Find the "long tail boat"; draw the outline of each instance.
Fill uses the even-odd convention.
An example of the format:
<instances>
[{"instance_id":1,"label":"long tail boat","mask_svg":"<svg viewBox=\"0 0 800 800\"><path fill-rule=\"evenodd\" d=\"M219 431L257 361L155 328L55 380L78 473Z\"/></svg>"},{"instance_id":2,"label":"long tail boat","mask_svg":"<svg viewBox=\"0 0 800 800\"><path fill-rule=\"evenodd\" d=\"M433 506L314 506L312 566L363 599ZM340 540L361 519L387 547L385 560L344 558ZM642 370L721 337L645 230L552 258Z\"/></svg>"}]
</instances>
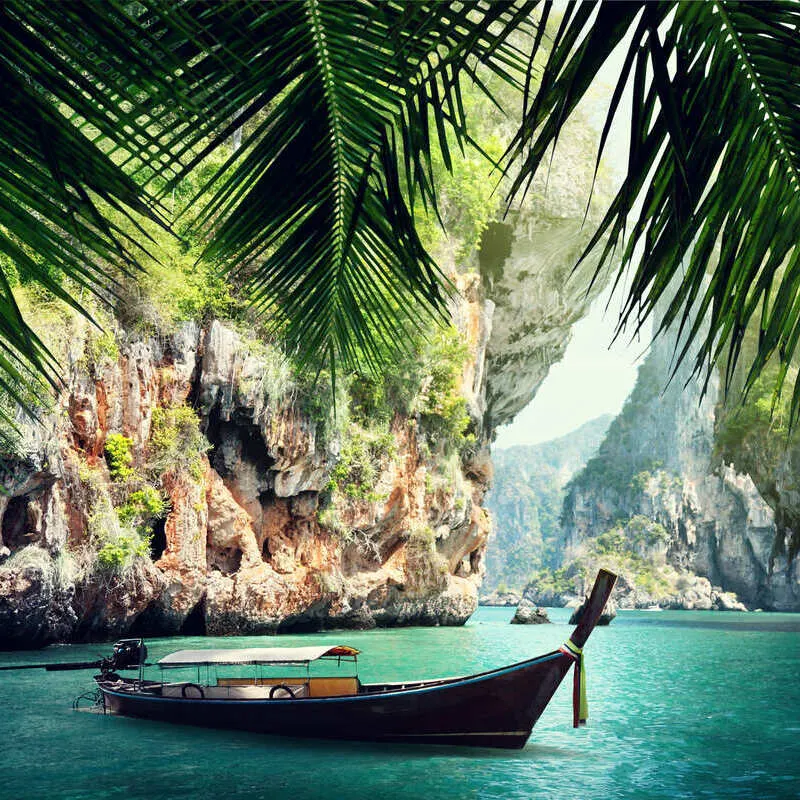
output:
<instances>
[{"instance_id":1,"label":"long tail boat","mask_svg":"<svg viewBox=\"0 0 800 800\"><path fill-rule=\"evenodd\" d=\"M473 675L433 680L368 684L359 682L357 675L340 675L342 664L356 666L359 651L343 645L282 648L183 650L167 655L155 664L161 669L161 680L143 679L147 651L142 640L123 640L115 645L113 656L99 663L100 673L95 676L105 710L114 714L198 726L301 737L415 743L431 743L506 748L523 748L534 726L569 670L573 668L573 723L576 727L586 719L585 681L583 647L601 615L617 576L600 570L581 619L568 641L560 649L525 661ZM180 668L197 670L195 682L165 680ZM311 675L311 666L336 664L336 674ZM220 672L234 672L233 666L253 672L246 677L226 677ZM116 670L139 669L138 678L121 678ZM285 676L298 667L306 669L306 676ZM59 668L81 668L89 665L55 665Z\"/></svg>"}]
</instances>

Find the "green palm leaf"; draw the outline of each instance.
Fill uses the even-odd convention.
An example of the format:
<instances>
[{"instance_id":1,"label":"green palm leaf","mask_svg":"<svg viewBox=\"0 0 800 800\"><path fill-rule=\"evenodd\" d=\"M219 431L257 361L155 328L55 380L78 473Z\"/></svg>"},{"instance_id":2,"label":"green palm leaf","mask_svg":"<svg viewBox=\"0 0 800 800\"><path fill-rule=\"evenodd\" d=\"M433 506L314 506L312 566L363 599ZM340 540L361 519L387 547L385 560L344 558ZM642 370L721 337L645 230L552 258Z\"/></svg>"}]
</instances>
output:
<instances>
[{"instance_id":1,"label":"green palm leaf","mask_svg":"<svg viewBox=\"0 0 800 800\"><path fill-rule=\"evenodd\" d=\"M120 273L137 269L137 249L147 245L142 227L134 238L109 222L104 208L119 210L136 227L138 216L165 221L149 191L165 191L245 124L245 144L203 194L197 225L214 234L205 256L219 261L281 329L290 345L306 359L322 356L375 365L404 342L425 314L443 315L446 282L418 239L412 212L415 196L436 212L430 149L439 146L449 166L453 144L462 149L469 141L460 88L462 80L480 80L478 69L486 69L512 82L521 82L527 62L506 38L527 23L533 4L473 0L467 3L299 2L176 3L170 0L55 4L31 0L9 0L0 11L0 74L3 108L0 123L0 251L25 274L80 311L77 290L112 298ZM0 283L0 387L22 401L24 376L43 375L54 382L57 365L19 313L5 275Z\"/></svg>"},{"instance_id":2,"label":"green palm leaf","mask_svg":"<svg viewBox=\"0 0 800 800\"><path fill-rule=\"evenodd\" d=\"M185 75L202 110L186 131L175 128L186 153L184 167L189 170L226 141L237 127L247 125L242 145L202 195L205 205L194 223L213 235L204 256L222 263L261 311L269 315L291 349L306 359L321 355L355 366L360 362L375 365L402 346L427 313L444 314L446 282L418 239L412 211L417 194L429 208L437 208L430 153L437 145L450 165L452 143L462 148L469 139L460 91L461 80L479 80L478 65L521 86L526 58L506 41L510 32L528 23L533 4L496 2L440 3L327 2L308 0L294 3L182 4L179 25L151 3L154 28L163 25L162 41L193 65Z\"/></svg>"},{"instance_id":3,"label":"green palm leaf","mask_svg":"<svg viewBox=\"0 0 800 800\"><path fill-rule=\"evenodd\" d=\"M793 2L752 3L719 1L703 3L605 3L570 6L554 39L539 92L527 110L524 123L508 155L519 170L512 193L522 192L596 72L628 36L627 50L601 141L602 152L626 86L633 93L627 178L588 248L602 247L601 267L621 245L623 268L632 272L622 323L641 324L663 297L669 304L660 329L678 323L686 339L677 361L691 355L699 373L724 360L728 379L737 363L745 328L757 326L760 342L744 383L747 389L770 358L778 358L782 365L777 390L796 351L800 330L800 249L796 244L800 221L800 6ZM793 416L800 406L800 384L794 384Z\"/></svg>"},{"instance_id":4,"label":"green palm leaf","mask_svg":"<svg viewBox=\"0 0 800 800\"><path fill-rule=\"evenodd\" d=\"M144 193L131 175L162 152L149 131L138 119L133 103L153 109L152 95L162 93L165 87L139 79L146 72L133 64L137 38L120 21L121 10L111 3L104 7L75 4L30 3L8 0L0 10L0 295L0 391L29 409L29 389L41 378L56 384L59 366L20 314L3 264L14 264L15 270L81 312L86 313L75 297L83 289L107 301L114 295L119 275L137 269L136 256L146 247L146 234L133 238L108 221L103 209L111 208L122 212L136 227L143 216L163 224L156 202Z\"/></svg>"},{"instance_id":5,"label":"green palm leaf","mask_svg":"<svg viewBox=\"0 0 800 800\"><path fill-rule=\"evenodd\" d=\"M619 246L633 275L624 321L640 322L664 295L670 301L664 327L678 320L698 347L697 369L722 359L734 367L745 327L759 326L759 348L747 384L773 356L788 366L800 336L800 256L792 238L800 218L798 199L797 49L798 9L796 3L610 3L570 5L552 41L539 91L529 99L530 75L512 34L529 26L534 3L270 2L205 3L146 0L137 4L47 4L32 0L7 0L0 14L0 76L4 108L0 126L0 250L56 294L72 304L75 286L109 297L119 272L136 268L136 243L105 220L104 205L159 220L158 207L140 185L162 192L244 125L244 143L207 189L195 224L213 235L206 254L230 271L301 355L379 362L419 324L422 311L444 312L443 278L417 238L412 210L416 196L436 212L431 148L439 147L447 164L470 140L459 86L488 70L524 89L525 121L509 153L516 171L514 193L522 192L600 67L623 41L628 50L610 108L601 151L628 84L634 97L627 178L592 242L607 261ZM27 370L53 376L52 359L21 318L5 277L0 283L0 380L8 391ZM545 43L540 29L533 47Z\"/></svg>"}]
</instances>

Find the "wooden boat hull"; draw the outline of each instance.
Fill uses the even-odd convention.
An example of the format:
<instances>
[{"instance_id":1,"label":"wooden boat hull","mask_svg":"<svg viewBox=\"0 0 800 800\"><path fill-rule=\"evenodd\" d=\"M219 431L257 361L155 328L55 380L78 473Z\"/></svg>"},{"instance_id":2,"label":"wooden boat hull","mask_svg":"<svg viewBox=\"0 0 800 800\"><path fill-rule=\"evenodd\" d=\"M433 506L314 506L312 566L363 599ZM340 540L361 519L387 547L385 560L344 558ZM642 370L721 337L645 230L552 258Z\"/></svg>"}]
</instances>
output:
<instances>
[{"instance_id":1,"label":"wooden boat hull","mask_svg":"<svg viewBox=\"0 0 800 800\"><path fill-rule=\"evenodd\" d=\"M473 676L409 684L397 689L391 685L366 685L358 695L342 697L259 700L222 700L155 696L139 690L135 681L109 682L98 680L107 711L122 715L198 726L293 736L335 739L458 745L506 748L522 748L540 715L574 662L568 655L558 651L514 665Z\"/></svg>"},{"instance_id":2,"label":"wooden boat hull","mask_svg":"<svg viewBox=\"0 0 800 800\"><path fill-rule=\"evenodd\" d=\"M567 672L574 667L573 704L573 725L586 721L582 685L582 648L597 623L617 577L602 569L585 604L581 620L561 650L502 668L465 677L400 684L360 685L357 695L263 699L218 699L211 697L162 696L162 683L119 679L109 665L97 678L106 710L128 716L200 726L292 736L388 742L429 743L508 748L521 748ZM176 663L252 663L248 661L198 661L196 654L187 662L181 652L168 656ZM138 664L144 664L144 646L140 646ZM122 666L129 669L128 659L123 659ZM214 651L202 657L211 659Z\"/></svg>"}]
</instances>

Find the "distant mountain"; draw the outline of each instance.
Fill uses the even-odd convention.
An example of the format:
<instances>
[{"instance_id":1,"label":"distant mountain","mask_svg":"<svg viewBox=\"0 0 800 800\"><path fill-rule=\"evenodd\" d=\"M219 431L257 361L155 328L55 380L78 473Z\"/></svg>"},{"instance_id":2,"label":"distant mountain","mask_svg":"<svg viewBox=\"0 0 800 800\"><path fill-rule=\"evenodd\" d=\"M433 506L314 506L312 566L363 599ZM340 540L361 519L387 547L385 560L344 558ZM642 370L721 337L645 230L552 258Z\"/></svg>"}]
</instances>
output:
<instances>
[{"instance_id":1,"label":"distant mountain","mask_svg":"<svg viewBox=\"0 0 800 800\"><path fill-rule=\"evenodd\" d=\"M553 548L559 537L559 523L566 484L596 452L612 420L613 415L603 415L586 423L565 436L535 445L520 445L493 451L494 476L493 486L487 497L486 505L493 517L494 533L487 550L484 592L490 592L500 586L520 590L525 586L531 573L543 566L553 566L560 561Z\"/></svg>"}]
</instances>

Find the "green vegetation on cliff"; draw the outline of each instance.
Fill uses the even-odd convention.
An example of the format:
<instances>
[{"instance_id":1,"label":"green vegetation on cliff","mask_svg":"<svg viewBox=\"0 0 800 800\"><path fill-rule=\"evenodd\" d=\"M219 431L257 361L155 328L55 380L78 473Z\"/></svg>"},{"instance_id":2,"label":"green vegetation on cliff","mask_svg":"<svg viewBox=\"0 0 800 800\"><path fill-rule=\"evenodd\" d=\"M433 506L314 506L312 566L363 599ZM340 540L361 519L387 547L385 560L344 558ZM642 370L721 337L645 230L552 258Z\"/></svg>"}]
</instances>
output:
<instances>
[{"instance_id":1,"label":"green vegetation on cliff","mask_svg":"<svg viewBox=\"0 0 800 800\"><path fill-rule=\"evenodd\" d=\"M177 405L159 406L153 409L151 434L148 446L148 468L156 474L161 475L167 472L186 469L197 482L202 478L203 468L202 457L211 446L201 432L199 418L195 410L188 405Z\"/></svg>"},{"instance_id":2,"label":"green vegetation on cliff","mask_svg":"<svg viewBox=\"0 0 800 800\"><path fill-rule=\"evenodd\" d=\"M745 396L741 398L740 393L745 386L746 375L742 366L733 367L731 378L732 392L728 398L723 398L717 407L715 437L715 455L725 463L733 463L738 470L751 474L762 493L772 502L776 500L774 483L778 471L789 453L800 448L800 426L790 427L792 397L786 392L776 392L781 365L774 359L766 365ZM746 358L755 356L759 334L758 327L754 325L746 329L741 346ZM796 357L788 368L788 379L794 380L798 372L798 362Z\"/></svg>"},{"instance_id":3,"label":"green vegetation on cliff","mask_svg":"<svg viewBox=\"0 0 800 800\"><path fill-rule=\"evenodd\" d=\"M132 477L135 473L131 466L133 462L132 452L133 440L119 433L111 433L106 437L105 452L106 461L110 476L114 481L124 481Z\"/></svg>"},{"instance_id":4,"label":"green vegetation on cliff","mask_svg":"<svg viewBox=\"0 0 800 800\"><path fill-rule=\"evenodd\" d=\"M544 568L530 576L530 585L537 593L551 596L580 594L581 588L590 586L599 568L609 569L621 577L621 584L638 598L637 602L647 605L674 600L686 586L680 573L668 564L665 557L669 536L663 526L641 515L636 515L593 537L587 539L556 568Z\"/></svg>"},{"instance_id":5,"label":"green vegetation on cliff","mask_svg":"<svg viewBox=\"0 0 800 800\"><path fill-rule=\"evenodd\" d=\"M739 365L733 370L731 395L720 402L716 408L715 457L721 463L732 464L737 471L749 474L761 495L775 512L777 531L773 554L787 556L790 562L800 553L800 505L796 501L798 484L795 477L800 469L800 424L790 425L793 399L788 392L775 392L781 367L773 358L764 368L742 400L738 394L745 382L744 369ZM746 358L755 352L759 331L752 325L745 333L742 345ZM789 380L794 381L799 370L797 356L788 367Z\"/></svg>"},{"instance_id":6,"label":"green vegetation on cliff","mask_svg":"<svg viewBox=\"0 0 800 800\"><path fill-rule=\"evenodd\" d=\"M569 479L597 449L611 420L611 415L604 415L585 424L570 434L541 444L497 450L493 453L494 471L493 486L487 498L487 506L493 517L493 536L487 555L486 587L489 591L503 583L509 588L521 590L534 572L544 566L555 566L559 559L557 548L559 525L565 485Z\"/></svg>"},{"instance_id":7,"label":"green vegetation on cliff","mask_svg":"<svg viewBox=\"0 0 800 800\"><path fill-rule=\"evenodd\" d=\"M592 487L608 488L620 494L639 489L645 473L654 472L663 466L663 461L656 455L647 434L643 432L653 414L654 407L664 391L666 379L659 358L651 352L639 367L636 383L621 412L610 424L597 452L569 482L567 492Z\"/></svg>"}]
</instances>

